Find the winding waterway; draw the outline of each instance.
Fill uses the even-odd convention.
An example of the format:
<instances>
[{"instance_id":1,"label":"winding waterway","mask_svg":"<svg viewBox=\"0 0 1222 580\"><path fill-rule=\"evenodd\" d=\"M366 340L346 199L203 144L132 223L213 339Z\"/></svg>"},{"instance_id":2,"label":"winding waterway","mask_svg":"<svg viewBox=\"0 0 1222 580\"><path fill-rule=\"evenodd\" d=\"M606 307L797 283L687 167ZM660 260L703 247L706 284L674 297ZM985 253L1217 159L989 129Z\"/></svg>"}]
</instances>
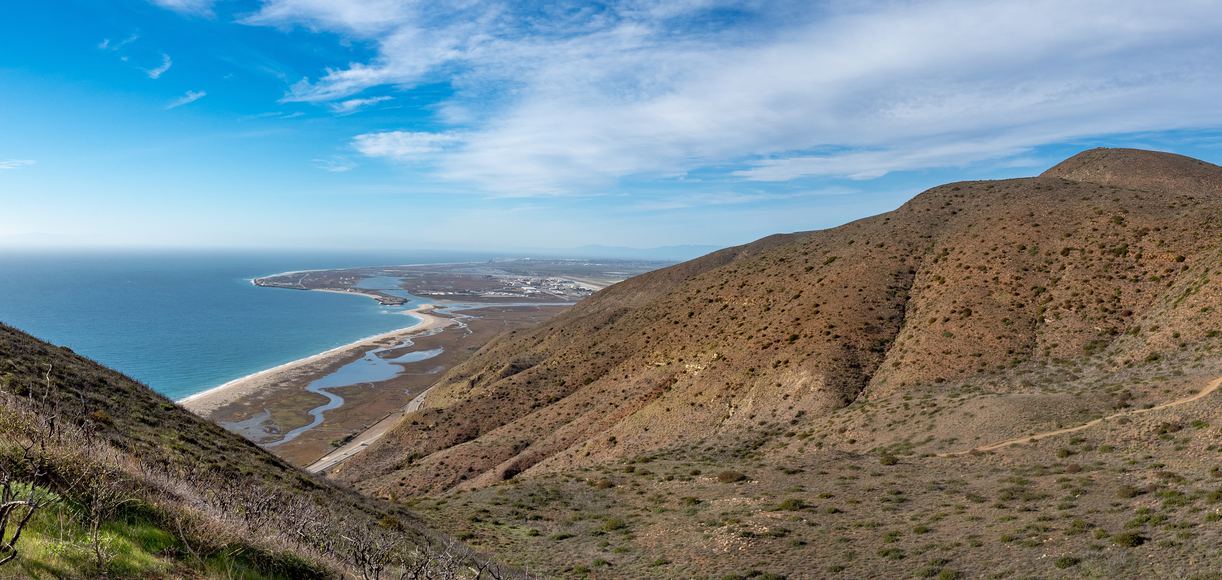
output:
<instances>
[{"instance_id":1,"label":"winding waterway","mask_svg":"<svg viewBox=\"0 0 1222 580\"><path fill-rule=\"evenodd\" d=\"M274 447L287 443L322 424L325 419L325 413L340 407L345 403L343 397L329 390L357 385L383 382L394 378L404 371L404 365L434 358L445 351L440 348L411 352L392 358L384 357L383 353L410 347L414 344L409 338L400 343L387 347L379 347L366 351L361 358L345 365L331 373L313 381L306 387L306 391L321 395L329 399L326 403L309 410L312 419L310 423L287 432L281 439L262 445L267 448ZM423 335L431 335L437 331L429 331Z\"/></svg>"}]
</instances>

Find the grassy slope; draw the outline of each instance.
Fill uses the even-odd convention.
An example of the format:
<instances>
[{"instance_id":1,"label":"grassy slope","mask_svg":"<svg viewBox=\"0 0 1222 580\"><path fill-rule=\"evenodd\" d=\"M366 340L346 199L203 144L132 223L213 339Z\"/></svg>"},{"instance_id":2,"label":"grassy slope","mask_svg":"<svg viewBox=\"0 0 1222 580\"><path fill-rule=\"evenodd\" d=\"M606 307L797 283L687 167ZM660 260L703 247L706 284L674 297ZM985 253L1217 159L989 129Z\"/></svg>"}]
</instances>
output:
<instances>
[{"instance_id":1,"label":"grassy slope","mask_svg":"<svg viewBox=\"0 0 1222 580\"><path fill-rule=\"evenodd\" d=\"M403 513L306 475L243 439L198 418L124 375L0 324L0 396L6 397L0 405L0 467L20 479L33 477L30 461L22 458L20 447L26 434L49 432L48 417L57 417L56 437L45 454L51 464L39 483L63 495L63 501L38 514L19 547L23 559L0 569L0 575L88 576L98 573L86 531L91 478L121 481L127 500L105 516L101 532L110 557L108 573L124 576L156 576L213 575L237 577L331 575L343 568L333 557L300 547L282 538L279 530L258 528L241 521L255 496L273 497L284 505L312 506L312 515L369 527L391 521L410 530L416 523ZM406 531L405 540L419 535Z\"/></svg>"}]
</instances>

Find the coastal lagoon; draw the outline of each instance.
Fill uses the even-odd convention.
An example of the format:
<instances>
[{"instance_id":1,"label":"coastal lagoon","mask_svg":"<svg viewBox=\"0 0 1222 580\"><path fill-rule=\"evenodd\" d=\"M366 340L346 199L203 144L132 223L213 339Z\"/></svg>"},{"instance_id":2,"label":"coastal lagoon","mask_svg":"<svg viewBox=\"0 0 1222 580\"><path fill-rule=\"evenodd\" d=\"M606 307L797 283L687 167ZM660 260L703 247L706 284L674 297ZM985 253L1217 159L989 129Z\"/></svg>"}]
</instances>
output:
<instances>
[{"instance_id":1,"label":"coastal lagoon","mask_svg":"<svg viewBox=\"0 0 1222 580\"><path fill-rule=\"evenodd\" d=\"M285 271L375 265L430 263L485 260L491 256L459 253L343 254L200 252L12 252L0 254L0 321L122 371L172 399L180 399L237 378L377 334L411 325L415 320L401 313L416 302L400 307L385 307L368 298L331 293L254 287L251 278Z\"/></svg>"}]
</instances>

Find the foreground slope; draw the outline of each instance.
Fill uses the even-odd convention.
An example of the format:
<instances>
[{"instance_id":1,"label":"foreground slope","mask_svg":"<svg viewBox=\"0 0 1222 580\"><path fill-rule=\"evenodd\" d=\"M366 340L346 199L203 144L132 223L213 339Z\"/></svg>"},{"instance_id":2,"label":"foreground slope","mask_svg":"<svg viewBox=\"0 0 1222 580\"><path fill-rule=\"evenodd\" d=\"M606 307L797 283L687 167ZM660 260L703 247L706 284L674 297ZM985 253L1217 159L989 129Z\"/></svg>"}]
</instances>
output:
<instances>
[{"instance_id":1,"label":"foreground slope","mask_svg":"<svg viewBox=\"0 0 1222 580\"><path fill-rule=\"evenodd\" d=\"M15 545L17 558L3 564L14 551L0 545L0 577L192 577L197 576L306 578L368 573L373 567L389 568L428 555L431 539L407 513L308 476L242 438L197 417L131 379L59 347L47 344L8 326L0 325L0 484L12 481L15 499L41 501ZM14 537L26 508L20 507L0 524L0 544Z\"/></svg>"},{"instance_id":2,"label":"foreground slope","mask_svg":"<svg viewBox=\"0 0 1222 580\"><path fill-rule=\"evenodd\" d=\"M1222 168L1188 158L1143 150L1087 151L1034 178L949 184L926 191L895 211L828 230L768 238L614 285L537 329L503 336L442 378L418 413L335 474L369 493L430 506L419 494L444 494L432 522L553 571L688 576L761 570L801 575L806 564L827 572L910 574L918 554L931 574L1039 568L1048 575L1065 567L1123 576L1145 565L1166 574L1206 570L1220 563L1205 547L1218 540L1218 398L1206 388L1221 375ZM1104 419L1088 428L982 454L971 449ZM1185 403L1131 417L1123 412L1180 400ZM834 542L861 543L856 550L832 550Z\"/></svg>"}]
</instances>

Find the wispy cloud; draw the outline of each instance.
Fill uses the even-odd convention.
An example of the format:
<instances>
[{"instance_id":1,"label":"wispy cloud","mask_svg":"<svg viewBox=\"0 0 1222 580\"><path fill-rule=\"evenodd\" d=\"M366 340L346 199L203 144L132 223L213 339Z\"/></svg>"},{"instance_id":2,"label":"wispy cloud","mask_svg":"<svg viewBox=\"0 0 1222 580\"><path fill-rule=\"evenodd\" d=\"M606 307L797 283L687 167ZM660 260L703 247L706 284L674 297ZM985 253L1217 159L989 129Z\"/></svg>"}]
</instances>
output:
<instances>
[{"instance_id":1,"label":"wispy cloud","mask_svg":"<svg viewBox=\"0 0 1222 580\"><path fill-rule=\"evenodd\" d=\"M386 32L394 29L415 15L417 8L412 3L399 0L363 0L359 2L337 2L330 0L271 0L264 2L260 10L244 19L244 23L254 25L290 26L298 24L317 29L336 29L364 36Z\"/></svg>"},{"instance_id":2,"label":"wispy cloud","mask_svg":"<svg viewBox=\"0 0 1222 580\"><path fill-rule=\"evenodd\" d=\"M119 51L128 45L133 43L139 39L139 34L133 34L119 41L113 41L109 38L103 39L98 45L98 50Z\"/></svg>"},{"instance_id":3,"label":"wispy cloud","mask_svg":"<svg viewBox=\"0 0 1222 580\"><path fill-rule=\"evenodd\" d=\"M365 156L386 158L401 161L424 161L433 155L450 149L461 143L461 138L455 134L401 131L384 132L364 134L354 137L352 146Z\"/></svg>"},{"instance_id":4,"label":"wispy cloud","mask_svg":"<svg viewBox=\"0 0 1222 580\"><path fill-rule=\"evenodd\" d=\"M153 4L179 13L193 15L210 16L213 12L214 0L150 0Z\"/></svg>"},{"instance_id":5,"label":"wispy cloud","mask_svg":"<svg viewBox=\"0 0 1222 580\"><path fill-rule=\"evenodd\" d=\"M165 109L169 110L184 106L195 102L207 96L207 92L202 90L200 91L194 91L188 90L184 95L172 101L166 105Z\"/></svg>"},{"instance_id":6,"label":"wispy cloud","mask_svg":"<svg viewBox=\"0 0 1222 580\"><path fill-rule=\"evenodd\" d=\"M740 205L773 202L802 198L847 195L858 192L852 188L831 187L819 190L780 193L766 192L740 192L730 191L714 193L700 193L666 196L645 200L632 205L630 209L645 211L662 211L717 206Z\"/></svg>"},{"instance_id":7,"label":"wispy cloud","mask_svg":"<svg viewBox=\"0 0 1222 580\"><path fill-rule=\"evenodd\" d=\"M340 114L351 114L368 107L387 101L392 100L392 97L386 96L380 96L376 97L349 99L331 104L329 108L334 112Z\"/></svg>"},{"instance_id":8,"label":"wispy cloud","mask_svg":"<svg viewBox=\"0 0 1222 580\"><path fill-rule=\"evenodd\" d=\"M865 180L877 178L892 172L933 167L964 166L989 159L1006 158L1021 154L1040 143L1019 138L967 139L950 143L943 143L936 140L922 144L908 143L903 146L877 150L840 152L817 155L797 155L749 162L750 168L732 172L735 176L754 181L789 181L804 177L839 177L854 180Z\"/></svg>"},{"instance_id":9,"label":"wispy cloud","mask_svg":"<svg viewBox=\"0 0 1222 580\"><path fill-rule=\"evenodd\" d=\"M239 121L266 120L264 119L284 120L293 119L301 117L305 114L297 110L293 112L273 111L268 112L246 115L238 118Z\"/></svg>"},{"instance_id":10,"label":"wispy cloud","mask_svg":"<svg viewBox=\"0 0 1222 580\"><path fill-rule=\"evenodd\" d=\"M154 80L158 79L172 67L173 62L170 56L166 53L162 53L162 63L156 67L150 69L146 69L145 71L149 78Z\"/></svg>"},{"instance_id":11,"label":"wispy cloud","mask_svg":"<svg viewBox=\"0 0 1222 580\"><path fill-rule=\"evenodd\" d=\"M313 161L314 166L325 171L335 173L344 173L353 170L359 165L349 158L340 156L315 159Z\"/></svg>"},{"instance_id":12,"label":"wispy cloud","mask_svg":"<svg viewBox=\"0 0 1222 580\"><path fill-rule=\"evenodd\" d=\"M33 160L15 159L0 159L0 170L13 170L31 166L37 163Z\"/></svg>"},{"instance_id":13,"label":"wispy cloud","mask_svg":"<svg viewBox=\"0 0 1222 580\"><path fill-rule=\"evenodd\" d=\"M714 0L675 3L646 0L622 0L597 11L511 3L413 3L388 0L342 3L319 0L267 0L245 23L333 32L375 47L374 57L293 85L284 100L341 104L368 90L388 86L407 91L426 82L450 81L456 93L435 109L449 130L433 133L392 131L358 136L353 145L365 155L430 164L439 176L493 192L550 194L594 191L627 178L661 178L701 169L732 166L736 178L748 181L785 181L814 178L872 179L885 173L1022 157L1039 145L1118 133L1222 127L1222 36L1217 35L1222 3L1196 0L1155 5L1141 0L860 2L830 3L816 9L804 1L745 4ZM728 6L741 16L724 23L715 16ZM428 135L447 136L441 145Z\"/></svg>"}]
</instances>

